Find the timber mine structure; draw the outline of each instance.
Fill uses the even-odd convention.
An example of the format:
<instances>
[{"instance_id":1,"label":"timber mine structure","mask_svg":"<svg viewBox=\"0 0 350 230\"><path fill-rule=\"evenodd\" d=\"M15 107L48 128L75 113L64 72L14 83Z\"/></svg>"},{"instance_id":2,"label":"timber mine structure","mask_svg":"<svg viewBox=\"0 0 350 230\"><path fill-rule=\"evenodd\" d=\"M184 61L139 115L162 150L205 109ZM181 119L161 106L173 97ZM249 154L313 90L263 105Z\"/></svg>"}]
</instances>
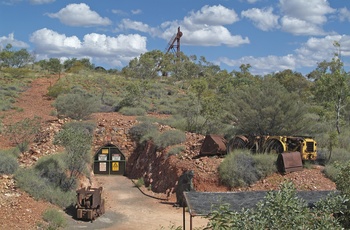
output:
<instances>
[{"instance_id":1,"label":"timber mine structure","mask_svg":"<svg viewBox=\"0 0 350 230\"><path fill-rule=\"evenodd\" d=\"M169 53L171 51L178 57L179 57L180 49L180 38L181 38L183 34L180 30L180 27L178 27L178 32L175 34L173 36L169 42L167 47L166 49L166 53Z\"/></svg>"}]
</instances>

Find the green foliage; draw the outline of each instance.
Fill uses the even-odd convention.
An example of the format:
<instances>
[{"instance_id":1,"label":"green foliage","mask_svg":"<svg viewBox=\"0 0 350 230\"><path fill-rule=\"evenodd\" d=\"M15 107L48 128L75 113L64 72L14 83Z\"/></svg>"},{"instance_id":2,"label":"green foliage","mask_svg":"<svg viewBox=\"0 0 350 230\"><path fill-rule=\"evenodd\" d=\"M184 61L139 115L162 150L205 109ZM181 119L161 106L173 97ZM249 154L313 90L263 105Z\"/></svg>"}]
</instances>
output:
<instances>
[{"instance_id":1,"label":"green foliage","mask_svg":"<svg viewBox=\"0 0 350 230\"><path fill-rule=\"evenodd\" d=\"M248 151L241 150L239 151L230 153L225 157L224 161L220 164L219 168L219 172L222 183L223 183L232 188L237 187L248 186L254 183L260 179L265 177L277 171L275 163L276 161L276 155L271 154L261 155L257 154L253 155Z\"/></svg>"},{"instance_id":2,"label":"green foliage","mask_svg":"<svg viewBox=\"0 0 350 230\"><path fill-rule=\"evenodd\" d=\"M250 153L246 151L242 151L240 152L233 152L226 156L224 160L219 167L219 172L222 183L226 184L232 188L236 187L247 186L251 185L259 179L257 169L254 167L255 165L254 159Z\"/></svg>"},{"instance_id":3,"label":"green foliage","mask_svg":"<svg viewBox=\"0 0 350 230\"><path fill-rule=\"evenodd\" d=\"M338 206L343 207L344 201L344 197L332 195L325 201L317 203L313 209L309 208L304 200L301 199L296 196L296 190L292 182L285 182L281 184L279 191L274 191L268 192L265 198L257 204L256 208L250 209L244 209L239 212L230 211L229 205L223 204L209 215L209 223L205 229L219 230L244 229L327 229L342 229L341 225L333 215L335 213L339 210Z\"/></svg>"},{"instance_id":4,"label":"green foliage","mask_svg":"<svg viewBox=\"0 0 350 230\"><path fill-rule=\"evenodd\" d=\"M48 89L48 93L47 95L51 97L56 98L60 95L69 93L70 89L69 84L67 84L67 82L60 81L58 82L52 86L51 85Z\"/></svg>"},{"instance_id":5,"label":"green foliage","mask_svg":"<svg viewBox=\"0 0 350 230\"><path fill-rule=\"evenodd\" d=\"M139 123L133 126L129 131L129 133L133 139L140 142L146 134L153 133L157 131L157 127L155 124L146 121L146 122Z\"/></svg>"},{"instance_id":6,"label":"green foliage","mask_svg":"<svg viewBox=\"0 0 350 230\"><path fill-rule=\"evenodd\" d=\"M5 48L6 49L1 50L0 53L0 62L1 66L0 67L12 67L21 68L30 63L34 61L34 55L30 54L26 49L14 50L12 50L13 46L11 44L7 44Z\"/></svg>"},{"instance_id":7,"label":"green foliage","mask_svg":"<svg viewBox=\"0 0 350 230\"><path fill-rule=\"evenodd\" d=\"M39 133L40 129L40 124L41 118L39 117L35 117L31 119L29 118L25 118L24 120L17 122L14 124L10 125L5 128L5 133L9 138L12 142L14 144L15 144L22 153L26 151L30 143L33 142L37 134Z\"/></svg>"},{"instance_id":8,"label":"green foliage","mask_svg":"<svg viewBox=\"0 0 350 230\"><path fill-rule=\"evenodd\" d=\"M235 93L233 100L234 103L231 107L233 113L237 122L236 128L238 133L249 133L264 134L268 133L272 135L293 135L296 133L307 132L309 128L309 122L304 118L307 111L304 103L300 103L300 97L296 94L290 93L280 84L275 79L269 78L264 78L258 83L243 87Z\"/></svg>"},{"instance_id":9,"label":"green foliage","mask_svg":"<svg viewBox=\"0 0 350 230\"><path fill-rule=\"evenodd\" d=\"M167 130L169 131L165 131L158 136L154 139L154 143L159 147L162 148L164 148L168 146L179 144L185 141L186 140L186 136L184 132L179 130Z\"/></svg>"},{"instance_id":10,"label":"green foliage","mask_svg":"<svg viewBox=\"0 0 350 230\"><path fill-rule=\"evenodd\" d=\"M66 220L65 217L62 212L56 209L52 208L45 210L42 215L43 220L48 223L48 227L47 228L52 230L57 229L63 228L67 226Z\"/></svg>"},{"instance_id":11,"label":"green foliage","mask_svg":"<svg viewBox=\"0 0 350 230\"><path fill-rule=\"evenodd\" d=\"M73 204L75 201L76 194L75 191L71 191L63 192L60 188L56 186L52 186L52 183L47 183L47 179L40 177L40 172L32 168L26 169L18 169L15 174L15 178L18 187L29 193L33 198L40 200L44 200L50 202L59 206L65 208Z\"/></svg>"},{"instance_id":12,"label":"green foliage","mask_svg":"<svg viewBox=\"0 0 350 230\"><path fill-rule=\"evenodd\" d=\"M57 110L58 114L64 116L69 117L73 119L80 120L80 119L84 120L88 118L92 113L99 111L100 105L100 100L96 97L89 94L83 90L74 90L67 94L63 94L59 95L55 101L54 105Z\"/></svg>"},{"instance_id":13,"label":"green foliage","mask_svg":"<svg viewBox=\"0 0 350 230\"><path fill-rule=\"evenodd\" d=\"M346 209L341 212L340 220L345 228L348 229L350 228L350 161L347 162L339 166L340 169L335 181L337 188L341 193L343 195L347 198L346 205Z\"/></svg>"},{"instance_id":14,"label":"green foliage","mask_svg":"<svg viewBox=\"0 0 350 230\"><path fill-rule=\"evenodd\" d=\"M95 126L93 123L77 122L72 122L64 125L63 128L55 137L54 143L59 144L65 147L66 153L65 161L70 174L69 178L76 178L84 173L87 174L87 166L91 161L91 156L90 151L92 142L94 127Z\"/></svg>"},{"instance_id":15,"label":"green foliage","mask_svg":"<svg viewBox=\"0 0 350 230\"><path fill-rule=\"evenodd\" d=\"M142 177L140 178L136 181L135 186L139 188L145 185L144 180L144 178Z\"/></svg>"},{"instance_id":16,"label":"green foliage","mask_svg":"<svg viewBox=\"0 0 350 230\"><path fill-rule=\"evenodd\" d=\"M124 107L118 111L120 112L120 113L127 116L142 116L146 114L146 110L142 108L138 107Z\"/></svg>"},{"instance_id":17,"label":"green foliage","mask_svg":"<svg viewBox=\"0 0 350 230\"><path fill-rule=\"evenodd\" d=\"M49 183L54 187L59 187L61 190L66 192L76 187L76 178L68 178L66 173L67 167L65 162L66 154L54 154L56 155L51 155L40 158L38 162L36 164L34 168L38 173L39 171L39 176L45 180Z\"/></svg>"},{"instance_id":18,"label":"green foliage","mask_svg":"<svg viewBox=\"0 0 350 230\"><path fill-rule=\"evenodd\" d=\"M183 145L179 146L175 146L170 148L168 152L168 156L173 155L177 155L182 152L185 151L186 147Z\"/></svg>"},{"instance_id":19,"label":"green foliage","mask_svg":"<svg viewBox=\"0 0 350 230\"><path fill-rule=\"evenodd\" d=\"M10 154L2 152L0 152L0 174L14 174L18 168L19 167L18 162L16 157Z\"/></svg>"}]
</instances>

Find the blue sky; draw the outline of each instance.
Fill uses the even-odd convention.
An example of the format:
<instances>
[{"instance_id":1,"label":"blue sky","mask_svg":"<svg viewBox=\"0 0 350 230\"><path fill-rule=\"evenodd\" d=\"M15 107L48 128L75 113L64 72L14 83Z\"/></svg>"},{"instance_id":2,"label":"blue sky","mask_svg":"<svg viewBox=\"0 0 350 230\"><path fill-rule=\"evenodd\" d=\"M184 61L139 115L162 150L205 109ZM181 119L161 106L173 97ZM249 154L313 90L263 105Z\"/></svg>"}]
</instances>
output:
<instances>
[{"instance_id":1,"label":"blue sky","mask_svg":"<svg viewBox=\"0 0 350 230\"><path fill-rule=\"evenodd\" d=\"M82 1L36 0L0 0L0 48L4 48L10 42L15 49L25 48L35 54L37 60L55 57L63 61L69 58L88 58L97 66L120 69L128 64L130 60L145 52L153 50L164 50L179 26L184 34L181 38L181 50L187 55L205 56L206 60L230 71L239 70L240 64L250 64L252 73L262 75L287 69L307 74L316 68L318 62L325 60L330 61L337 49L333 46L334 40L341 44L341 56L347 72L350 68L350 0L208 0L204 1L200 0L187 1L183 0L97 0Z\"/></svg>"}]
</instances>

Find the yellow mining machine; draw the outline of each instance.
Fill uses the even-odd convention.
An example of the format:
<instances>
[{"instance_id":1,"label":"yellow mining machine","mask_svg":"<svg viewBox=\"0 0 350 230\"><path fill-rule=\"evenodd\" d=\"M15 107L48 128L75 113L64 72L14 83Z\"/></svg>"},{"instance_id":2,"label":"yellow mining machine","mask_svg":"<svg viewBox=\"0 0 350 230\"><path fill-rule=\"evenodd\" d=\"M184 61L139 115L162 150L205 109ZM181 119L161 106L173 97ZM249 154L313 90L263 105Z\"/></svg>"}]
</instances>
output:
<instances>
[{"instance_id":1,"label":"yellow mining machine","mask_svg":"<svg viewBox=\"0 0 350 230\"><path fill-rule=\"evenodd\" d=\"M277 160L277 164L279 171L285 172L298 171L303 169L302 161L314 161L317 157L317 143L312 137L304 136L280 136L258 135L239 135L235 136L228 142L222 137L215 135L207 135L203 142L200 152L198 157L206 155L222 155L227 154L237 149L247 149L254 153L274 153L278 154ZM226 146L225 150L223 146Z\"/></svg>"}]
</instances>

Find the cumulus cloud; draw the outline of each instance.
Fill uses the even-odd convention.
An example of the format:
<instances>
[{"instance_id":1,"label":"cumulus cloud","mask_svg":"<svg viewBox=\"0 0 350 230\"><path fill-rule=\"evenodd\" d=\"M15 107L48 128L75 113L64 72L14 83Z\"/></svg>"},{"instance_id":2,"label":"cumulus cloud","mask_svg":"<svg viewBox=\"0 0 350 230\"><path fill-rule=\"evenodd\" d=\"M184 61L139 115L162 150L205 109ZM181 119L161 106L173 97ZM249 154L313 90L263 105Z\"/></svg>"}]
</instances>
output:
<instances>
[{"instance_id":1,"label":"cumulus cloud","mask_svg":"<svg viewBox=\"0 0 350 230\"><path fill-rule=\"evenodd\" d=\"M123 19L119 25L117 31L129 30L129 29L146 33L148 33L153 36L161 34L160 33L160 31L156 28L151 27L148 25L144 23L139 21L135 21L128 19Z\"/></svg>"},{"instance_id":2,"label":"cumulus cloud","mask_svg":"<svg viewBox=\"0 0 350 230\"><path fill-rule=\"evenodd\" d=\"M4 36L0 37L0 47L2 48L6 47L6 45L10 44L14 47L19 48L27 48L30 46L27 43L17 40L14 38L14 33L12 33L7 36Z\"/></svg>"},{"instance_id":3,"label":"cumulus cloud","mask_svg":"<svg viewBox=\"0 0 350 230\"><path fill-rule=\"evenodd\" d=\"M205 5L199 11L190 13L190 16L185 18L185 21L188 20L195 24L218 25L232 24L233 23L239 20L238 16L234 10L233 9L229 9L221 5L217 5L211 6Z\"/></svg>"},{"instance_id":4,"label":"cumulus cloud","mask_svg":"<svg viewBox=\"0 0 350 230\"><path fill-rule=\"evenodd\" d=\"M47 14L49 17L54 18L58 18L63 24L71 26L82 26L86 27L95 26L106 26L111 24L111 22L108 18L104 17L104 18L100 16L97 12L91 10L89 6L84 3L79 3L81 4L70 4L60 10L59 12L55 13L51 13Z\"/></svg>"},{"instance_id":5,"label":"cumulus cloud","mask_svg":"<svg viewBox=\"0 0 350 230\"><path fill-rule=\"evenodd\" d=\"M311 37L297 49L293 53L282 56L271 55L264 57L259 57L247 56L237 59L233 60L225 57L219 59L220 62L233 67L238 67L242 64L246 64L249 63L252 67L251 72L254 74L260 74L262 75L277 71L281 71L287 69L295 70L299 68L306 67L314 67L320 62L325 60L330 61L334 55L337 50L333 45L334 41L338 41L341 46L341 56L350 56L350 35L329 35L322 38Z\"/></svg>"},{"instance_id":6,"label":"cumulus cloud","mask_svg":"<svg viewBox=\"0 0 350 230\"><path fill-rule=\"evenodd\" d=\"M125 19L120 23L118 31L127 29L131 29L148 33L153 36L159 37L169 41L177 32L179 24L184 35L181 39L181 43L185 45L208 46L217 46L224 45L232 47L239 46L243 44L247 44L251 41L246 37L244 38L239 35L234 35L223 25L232 24L240 19L238 17L233 9L229 9L221 5L211 6L205 5L198 11L192 12L181 21L168 21L161 24L160 27L163 31L157 28L155 28L141 22L133 21L129 19Z\"/></svg>"},{"instance_id":7,"label":"cumulus cloud","mask_svg":"<svg viewBox=\"0 0 350 230\"><path fill-rule=\"evenodd\" d=\"M341 21L349 21L350 23L350 11L345 7L340 9L339 10L339 17Z\"/></svg>"},{"instance_id":8,"label":"cumulus cloud","mask_svg":"<svg viewBox=\"0 0 350 230\"><path fill-rule=\"evenodd\" d=\"M250 9L241 12L242 17L245 17L250 19L256 27L264 31L268 31L278 27L278 22L279 16L273 14L273 10L272 6L267 8L262 9L254 8Z\"/></svg>"},{"instance_id":9,"label":"cumulus cloud","mask_svg":"<svg viewBox=\"0 0 350 230\"><path fill-rule=\"evenodd\" d=\"M322 28L312 23L296 18L285 16L281 19L281 23L284 31L290 32L295 35L319 35L324 34L324 32Z\"/></svg>"},{"instance_id":10,"label":"cumulus cloud","mask_svg":"<svg viewBox=\"0 0 350 230\"><path fill-rule=\"evenodd\" d=\"M112 37L101 34L93 33L85 35L82 40L75 36L68 37L64 34L60 34L55 31L45 28L33 32L29 40L35 45L35 52L38 54L46 54L50 57L74 57L79 58L84 57L88 57L94 60L104 60L107 64L118 63L118 65L125 64L133 58L138 56L142 53L147 52L146 47L146 37L143 37L137 34L125 35L121 34L116 37Z\"/></svg>"},{"instance_id":11,"label":"cumulus cloud","mask_svg":"<svg viewBox=\"0 0 350 230\"><path fill-rule=\"evenodd\" d=\"M284 15L281 20L281 24L284 31L297 35L320 35L324 34L322 27L323 24L327 22L327 15L335 12L336 10L330 7L328 1L322 0L310 0L306 1L302 0L292 0L294 1L286 0L280 0L279 4L281 11ZM305 32L301 32L304 28ZM304 27L299 28L303 25Z\"/></svg>"}]
</instances>

